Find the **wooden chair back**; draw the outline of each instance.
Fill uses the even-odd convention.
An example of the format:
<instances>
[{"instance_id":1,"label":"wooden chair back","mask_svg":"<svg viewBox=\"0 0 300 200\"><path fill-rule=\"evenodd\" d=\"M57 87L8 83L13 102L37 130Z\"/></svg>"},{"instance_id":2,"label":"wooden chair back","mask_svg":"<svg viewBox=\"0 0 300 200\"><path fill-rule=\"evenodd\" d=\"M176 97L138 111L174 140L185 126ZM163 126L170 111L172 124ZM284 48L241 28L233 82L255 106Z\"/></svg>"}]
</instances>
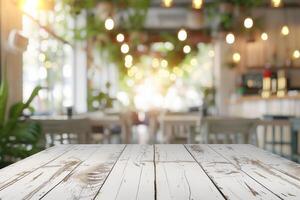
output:
<instances>
[{"instance_id":1,"label":"wooden chair back","mask_svg":"<svg viewBox=\"0 0 300 200\"><path fill-rule=\"evenodd\" d=\"M167 113L162 115L160 118L160 122L161 130L163 134L165 143L189 143L187 144L195 143L195 138L196 128L200 126L201 117L200 113L179 113L181 114L175 113Z\"/></svg>"},{"instance_id":2,"label":"wooden chair back","mask_svg":"<svg viewBox=\"0 0 300 200\"><path fill-rule=\"evenodd\" d=\"M44 142L46 147L53 146L59 144L85 144L90 142L90 135L92 131L91 128L90 121L87 119L47 119L43 120L34 120L37 121L41 124L43 133L44 135Z\"/></svg>"},{"instance_id":3,"label":"wooden chair back","mask_svg":"<svg viewBox=\"0 0 300 200\"><path fill-rule=\"evenodd\" d=\"M258 119L237 118L225 117L226 118L220 117L215 118L213 117L209 117L202 120L202 133L204 137L204 143L246 143L246 144L250 143L251 136L254 136L255 140L254 144L257 143L256 130Z\"/></svg>"}]
</instances>

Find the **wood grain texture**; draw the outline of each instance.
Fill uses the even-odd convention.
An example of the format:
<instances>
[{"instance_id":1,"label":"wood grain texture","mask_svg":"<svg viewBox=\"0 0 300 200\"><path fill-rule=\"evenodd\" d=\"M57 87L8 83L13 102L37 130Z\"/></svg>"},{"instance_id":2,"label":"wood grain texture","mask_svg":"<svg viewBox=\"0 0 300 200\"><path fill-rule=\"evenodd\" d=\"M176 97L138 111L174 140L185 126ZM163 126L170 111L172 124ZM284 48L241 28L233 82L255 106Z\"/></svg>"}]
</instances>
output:
<instances>
[{"instance_id":1,"label":"wood grain texture","mask_svg":"<svg viewBox=\"0 0 300 200\"><path fill-rule=\"evenodd\" d=\"M53 147L39 153L27 158L7 167L1 170L0 171L0 191L1 191L7 187L14 184L15 183L19 180L23 178L37 169L56 159L72 149L73 147L74 146L72 146L66 145L62 146Z\"/></svg>"},{"instance_id":2,"label":"wood grain texture","mask_svg":"<svg viewBox=\"0 0 300 200\"><path fill-rule=\"evenodd\" d=\"M0 171L0 200L37 199L48 199L52 200L73 199L121 200L126 199L155 200L210 199L214 200L225 199L273 199L300 199L300 188L299 173L300 165L287 160L250 145L68 145L53 147L1 170Z\"/></svg>"},{"instance_id":3,"label":"wood grain texture","mask_svg":"<svg viewBox=\"0 0 300 200\"><path fill-rule=\"evenodd\" d=\"M92 199L95 197L115 163L117 161L125 146L123 145L104 145L100 146L95 144L95 148L89 153L84 153L88 155L75 170L64 178L59 185L58 185L42 198L45 199ZM73 156L76 156L75 152ZM87 149L92 149L91 147Z\"/></svg>"},{"instance_id":4,"label":"wood grain texture","mask_svg":"<svg viewBox=\"0 0 300 200\"><path fill-rule=\"evenodd\" d=\"M98 146L90 146L88 149L86 145L79 145L73 147L71 152L70 150L55 160L51 162L46 165L41 167L28 175L14 184L8 187L1 191L0 195L0 199L37 199L41 197L50 190L63 180L68 175L94 152L100 147ZM19 192L13 192L17 190Z\"/></svg>"},{"instance_id":5,"label":"wood grain texture","mask_svg":"<svg viewBox=\"0 0 300 200\"><path fill-rule=\"evenodd\" d=\"M172 199L176 199L180 200L185 199L224 199L221 194L198 164L187 151L183 145L155 145L156 178L156 183L157 199L165 200Z\"/></svg>"},{"instance_id":6,"label":"wood grain texture","mask_svg":"<svg viewBox=\"0 0 300 200\"><path fill-rule=\"evenodd\" d=\"M154 200L155 195L155 191L154 180L155 179L153 158L154 156L154 151L153 146L147 145L128 145L121 156L104 185L101 189L96 199L103 200L118 199L122 200L127 199Z\"/></svg>"},{"instance_id":7,"label":"wood grain texture","mask_svg":"<svg viewBox=\"0 0 300 200\"><path fill-rule=\"evenodd\" d=\"M217 186L227 199L280 199L271 192L251 178L237 167L221 156L213 150L207 145L185 145L188 150L202 167L215 184Z\"/></svg>"},{"instance_id":8,"label":"wood grain texture","mask_svg":"<svg viewBox=\"0 0 300 200\"><path fill-rule=\"evenodd\" d=\"M225 158L252 178L262 185L267 188L279 197L283 199L299 199L300 195L300 181L286 174L279 171L267 164L262 160L257 159L256 155L251 153L250 147L246 152L238 147L234 147L234 145L210 145L210 147L220 154Z\"/></svg>"}]
</instances>

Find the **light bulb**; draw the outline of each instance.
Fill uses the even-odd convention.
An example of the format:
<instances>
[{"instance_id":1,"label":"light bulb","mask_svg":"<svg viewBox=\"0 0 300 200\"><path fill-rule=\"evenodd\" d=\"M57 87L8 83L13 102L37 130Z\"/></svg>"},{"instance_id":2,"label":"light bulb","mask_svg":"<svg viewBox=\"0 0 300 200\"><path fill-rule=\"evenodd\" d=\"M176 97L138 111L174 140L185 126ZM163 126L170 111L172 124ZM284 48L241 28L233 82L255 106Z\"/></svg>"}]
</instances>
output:
<instances>
[{"instance_id":1,"label":"light bulb","mask_svg":"<svg viewBox=\"0 0 300 200\"><path fill-rule=\"evenodd\" d=\"M295 50L293 53L293 58L295 59L299 59L300 57L300 51L299 50Z\"/></svg>"},{"instance_id":2,"label":"light bulb","mask_svg":"<svg viewBox=\"0 0 300 200\"><path fill-rule=\"evenodd\" d=\"M116 36L116 40L120 43L124 41L125 40L125 36L121 33L120 33Z\"/></svg>"},{"instance_id":3,"label":"light bulb","mask_svg":"<svg viewBox=\"0 0 300 200\"><path fill-rule=\"evenodd\" d=\"M127 54L128 53L130 49L128 45L128 44L125 43L121 45L121 51L123 54Z\"/></svg>"},{"instance_id":4,"label":"light bulb","mask_svg":"<svg viewBox=\"0 0 300 200\"><path fill-rule=\"evenodd\" d=\"M164 59L161 61L161 65L163 68L167 68L168 66L168 61Z\"/></svg>"},{"instance_id":5,"label":"light bulb","mask_svg":"<svg viewBox=\"0 0 300 200\"><path fill-rule=\"evenodd\" d=\"M178 39L181 41L185 41L187 38L187 33L185 29L180 29L178 33Z\"/></svg>"},{"instance_id":6,"label":"light bulb","mask_svg":"<svg viewBox=\"0 0 300 200\"><path fill-rule=\"evenodd\" d=\"M282 4L282 0L271 0L271 6L275 8L277 8L281 6Z\"/></svg>"},{"instance_id":7,"label":"light bulb","mask_svg":"<svg viewBox=\"0 0 300 200\"><path fill-rule=\"evenodd\" d=\"M288 26L286 25L284 25L281 30L281 34L285 36L289 35L290 31Z\"/></svg>"},{"instance_id":8,"label":"light bulb","mask_svg":"<svg viewBox=\"0 0 300 200\"><path fill-rule=\"evenodd\" d=\"M236 53L233 54L232 58L234 63L239 63L241 59L241 55L240 54L236 52Z\"/></svg>"},{"instance_id":9,"label":"light bulb","mask_svg":"<svg viewBox=\"0 0 300 200\"><path fill-rule=\"evenodd\" d=\"M163 6L168 8L172 6L173 4L173 0L163 0L162 2Z\"/></svg>"},{"instance_id":10,"label":"light bulb","mask_svg":"<svg viewBox=\"0 0 300 200\"><path fill-rule=\"evenodd\" d=\"M133 60L133 57L130 55L126 55L125 58L125 62L131 62L132 64Z\"/></svg>"},{"instance_id":11,"label":"light bulb","mask_svg":"<svg viewBox=\"0 0 300 200\"><path fill-rule=\"evenodd\" d=\"M261 34L261 39L264 41L268 40L268 34L264 32L264 33Z\"/></svg>"},{"instance_id":12,"label":"light bulb","mask_svg":"<svg viewBox=\"0 0 300 200\"><path fill-rule=\"evenodd\" d=\"M244 27L248 29L252 28L253 26L253 19L249 17L245 19L244 22Z\"/></svg>"},{"instance_id":13,"label":"light bulb","mask_svg":"<svg viewBox=\"0 0 300 200\"><path fill-rule=\"evenodd\" d=\"M191 47L189 45L185 45L183 48L183 52L186 54L190 53L191 51Z\"/></svg>"},{"instance_id":14,"label":"light bulb","mask_svg":"<svg viewBox=\"0 0 300 200\"><path fill-rule=\"evenodd\" d=\"M114 20L111 18L107 18L105 21L105 28L110 31L111 30L114 28Z\"/></svg>"},{"instance_id":15,"label":"light bulb","mask_svg":"<svg viewBox=\"0 0 300 200\"><path fill-rule=\"evenodd\" d=\"M192 3L192 7L195 9L201 9L203 5L203 1L205 0L193 0Z\"/></svg>"},{"instance_id":16,"label":"light bulb","mask_svg":"<svg viewBox=\"0 0 300 200\"><path fill-rule=\"evenodd\" d=\"M226 42L229 44L233 44L235 41L235 37L233 33L228 33L226 36Z\"/></svg>"}]
</instances>

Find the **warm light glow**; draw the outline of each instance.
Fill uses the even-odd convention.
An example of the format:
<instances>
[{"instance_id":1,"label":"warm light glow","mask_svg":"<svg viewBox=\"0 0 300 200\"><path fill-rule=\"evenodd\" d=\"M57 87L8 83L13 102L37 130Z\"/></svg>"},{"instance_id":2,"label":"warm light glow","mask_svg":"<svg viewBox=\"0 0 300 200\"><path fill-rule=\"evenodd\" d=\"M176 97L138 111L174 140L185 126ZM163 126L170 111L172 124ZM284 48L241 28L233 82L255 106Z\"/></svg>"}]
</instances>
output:
<instances>
[{"instance_id":1,"label":"warm light glow","mask_svg":"<svg viewBox=\"0 0 300 200\"><path fill-rule=\"evenodd\" d=\"M168 61L164 59L161 61L161 65L163 68L167 68L168 66Z\"/></svg>"},{"instance_id":2,"label":"warm light glow","mask_svg":"<svg viewBox=\"0 0 300 200\"><path fill-rule=\"evenodd\" d=\"M229 44L233 44L235 41L235 37L233 33L228 33L226 36L226 42Z\"/></svg>"},{"instance_id":3,"label":"warm light glow","mask_svg":"<svg viewBox=\"0 0 300 200\"><path fill-rule=\"evenodd\" d=\"M170 77L169 77L171 81L175 81L177 78L178 77L174 74L170 74Z\"/></svg>"},{"instance_id":4,"label":"warm light glow","mask_svg":"<svg viewBox=\"0 0 300 200\"><path fill-rule=\"evenodd\" d=\"M236 53L233 54L232 58L234 63L239 63L241 59L241 55L240 54L236 52Z\"/></svg>"},{"instance_id":5,"label":"warm light glow","mask_svg":"<svg viewBox=\"0 0 300 200\"><path fill-rule=\"evenodd\" d=\"M105 21L105 28L110 31L111 30L113 29L115 24L114 25L114 20L111 18L107 18Z\"/></svg>"},{"instance_id":6,"label":"warm light glow","mask_svg":"<svg viewBox=\"0 0 300 200\"><path fill-rule=\"evenodd\" d=\"M178 77L182 77L183 75L183 70L178 67L175 67L173 70L174 74L178 76Z\"/></svg>"},{"instance_id":7,"label":"warm light glow","mask_svg":"<svg viewBox=\"0 0 300 200\"><path fill-rule=\"evenodd\" d=\"M185 45L183 48L183 52L186 54L189 54L191 51L191 47L189 45Z\"/></svg>"},{"instance_id":8,"label":"warm light glow","mask_svg":"<svg viewBox=\"0 0 300 200\"><path fill-rule=\"evenodd\" d=\"M125 58L125 62L131 62L132 64L133 60L133 57L130 55L126 55Z\"/></svg>"},{"instance_id":9,"label":"warm light glow","mask_svg":"<svg viewBox=\"0 0 300 200\"><path fill-rule=\"evenodd\" d=\"M178 33L178 39L181 41L185 41L187 38L187 33L185 29L180 29Z\"/></svg>"},{"instance_id":10,"label":"warm light glow","mask_svg":"<svg viewBox=\"0 0 300 200\"><path fill-rule=\"evenodd\" d=\"M125 40L125 36L121 33L120 33L116 36L116 40L120 43L121 43Z\"/></svg>"},{"instance_id":11,"label":"warm light glow","mask_svg":"<svg viewBox=\"0 0 300 200\"><path fill-rule=\"evenodd\" d=\"M293 58L295 59L299 59L300 57L300 51L299 50L295 50L293 53Z\"/></svg>"},{"instance_id":12,"label":"warm light glow","mask_svg":"<svg viewBox=\"0 0 300 200\"><path fill-rule=\"evenodd\" d=\"M41 0L19 0L18 2L19 6L22 10L27 12L31 14L32 15L38 11L42 6L43 1Z\"/></svg>"},{"instance_id":13,"label":"warm light glow","mask_svg":"<svg viewBox=\"0 0 300 200\"><path fill-rule=\"evenodd\" d=\"M170 42L165 42L164 45L166 49L170 51L174 50L174 45Z\"/></svg>"},{"instance_id":14,"label":"warm light glow","mask_svg":"<svg viewBox=\"0 0 300 200\"><path fill-rule=\"evenodd\" d=\"M201 9L203 5L203 1L205 0L193 0L192 3L192 7L195 9Z\"/></svg>"},{"instance_id":15,"label":"warm light glow","mask_svg":"<svg viewBox=\"0 0 300 200\"><path fill-rule=\"evenodd\" d=\"M248 29L252 28L253 26L253 19L249 17L245 19L244 22L244 27Z\"/></svg>"},{"instance_id":16,"label":"warm light glow","mask_svg":"<svg viewBox=\"0 0 300 200\"><path fill-rule=\"evenodd\" d=\"M130 55L126 55L125 58L125 67L128 68L132 67L133 63L133 57Z\"/></svg>"},{"instance_id":17,"label":"warm light glow","mask_svg":"<svg viewBox=\"0 0 300 200\"><path fill-rule=\"evenodd\" d=\"M128 45L128 44L125 43L121 45L121 51L123 54L127 54L128 53L130 49Z\"/></svg>"},{"instance_id":18,"label":"warm light glow","mask_svg":"<svg viewBox=\"0 0 300 200\"><path fill-rule=\"evenodd\" d=\"M172 6L173 4L173 0L163 0L162 2L163 6L168 8Z\"/></svg>"},{"instance_id":19,"label":"warm light glow","mask_svg":"<svg viewBox=\"0 0 300 200\"><path fill-rule=\"evenodd\" d=\"M289 35L290 31L288 26L286 25L284 25L281 30L281 34L285 36Z\"/></svg>"},{"instance_id":20,"label":"warm light glow","mask_svg":"<svg viewBox=\"0 0 300 200\"><path fill-rule=\"evenodd\" d=\"M194 66L198 64L198 62L196 58L192 58L190 62L192 66L193 64Z\"/></svg>"},{"instance_id":21,"label":"warm light glow","mask_svg":"<svg viewBox=\"0 0 300 200\"><path fill-rule=\"evenodd\" d=\"M158 58L154 58L152 61L152 67L154 68L158 68L160 64L160 62Z\"/></svg>"},{"instance_id":22,"label":"warm light glow","mask_svg":"<svg viewBox=\"0 0 300 200\"><path fill-rule=\"evenodd\" d=\"M282 4L282 0L271 0L271 6L275 8L277 8L281 6Z\"/></svg>"},{"instance_id":23,"label":"warm light glow","mask_svg":"<svg viewBox=\"0 0 300 200\"><path fill-rule=\"evenodd\" d=\"M208 53L208 56L212 58L216 55L215 54L214 50L210 50Z\"/></svg>"},{"instance_id":24,"label":"warm light glow","mask_svg":"<svg viewBox=\"0 0 300 200\"><path fill-rule=\"evenodd\" d=\"M261 34L261 39L264 41L268 40L268 34L264 32L264 33Z\"/></svg>"}]
</instances>

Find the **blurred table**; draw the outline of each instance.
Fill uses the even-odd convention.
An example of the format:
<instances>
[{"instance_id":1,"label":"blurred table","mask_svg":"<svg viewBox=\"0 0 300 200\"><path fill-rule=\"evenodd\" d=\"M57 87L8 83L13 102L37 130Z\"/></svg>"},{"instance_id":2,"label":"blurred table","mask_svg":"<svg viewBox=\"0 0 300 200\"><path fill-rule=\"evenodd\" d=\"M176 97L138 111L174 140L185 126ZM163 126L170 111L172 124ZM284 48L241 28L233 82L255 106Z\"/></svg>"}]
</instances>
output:
<instances>
[{"instance_id":1,"label":"blurred table","mask_svg":"<svg viewBox=\"0 0 300 200\"><path fill-rule=\"evenodd\" d=\"M135 199L164 200L173 199L177 200L196 199L300 199L300 165L267 152L250 145L61 145L46 150L1 170L0 171L0 199L4 200L9 199L101 199L105 200L116 199Z\"/></svg>"}]
</instances>

